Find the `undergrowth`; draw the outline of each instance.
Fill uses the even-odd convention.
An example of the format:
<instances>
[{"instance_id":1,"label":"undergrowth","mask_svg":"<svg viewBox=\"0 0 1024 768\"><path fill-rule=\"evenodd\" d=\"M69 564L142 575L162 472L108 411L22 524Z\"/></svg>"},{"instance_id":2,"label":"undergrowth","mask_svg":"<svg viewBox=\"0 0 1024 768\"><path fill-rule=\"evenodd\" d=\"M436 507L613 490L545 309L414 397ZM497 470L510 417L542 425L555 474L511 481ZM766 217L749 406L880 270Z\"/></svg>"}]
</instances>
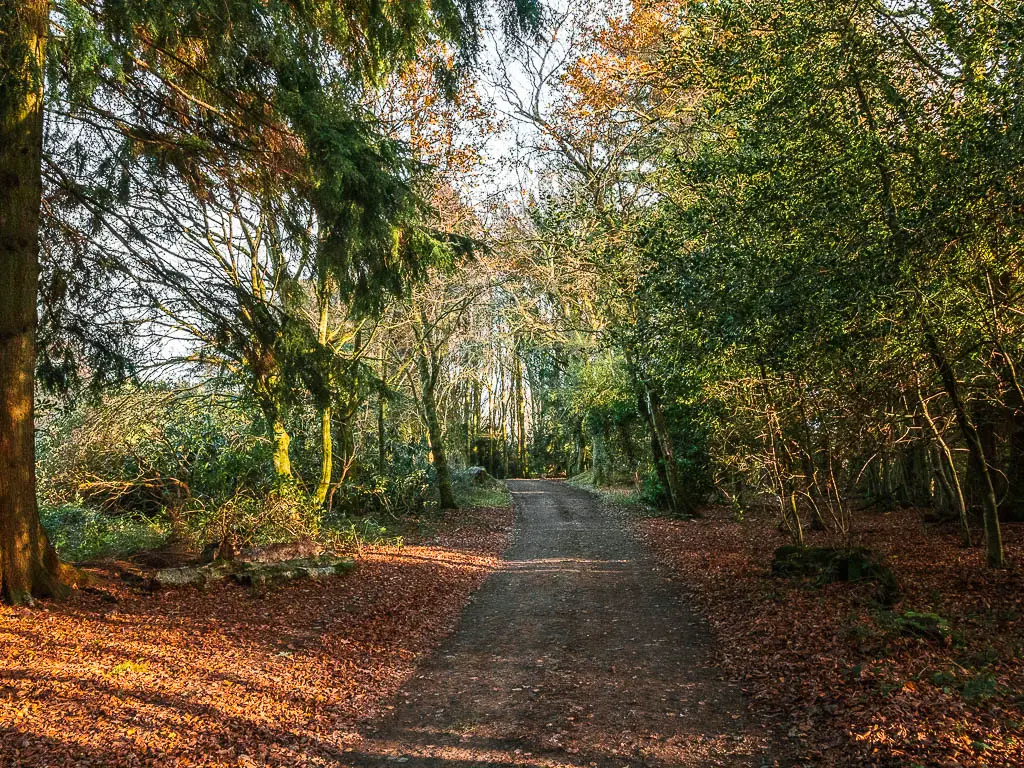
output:
<instances>
[{"instance_id":1,"label":"undergrowth","mask_svg":"<svg viewBox=\"0 0 1024 768\"><path fill-rule=\"evenodd\" d=\"M460 508L505 507L511 503L510 491L503 482L490 487L468 486L456 486L454 490L456 502Z\"/></svg>"},{"instance_id":2,"label":"undergrowth","mask_svg":"<svg viewBox=\"0 0 1024 768\"><path fill-rule=\"evenodd\" d=\"M152 519L139 516L111 516L81 505L65 504L57 506L41 506L40 513L43 524L49 533L50 539L62 559L72 562L78 562L104 558L124 556L139 551L156 548L168 540L171 530L170 522L163 515Z\"/></svg>"}]
</instances>

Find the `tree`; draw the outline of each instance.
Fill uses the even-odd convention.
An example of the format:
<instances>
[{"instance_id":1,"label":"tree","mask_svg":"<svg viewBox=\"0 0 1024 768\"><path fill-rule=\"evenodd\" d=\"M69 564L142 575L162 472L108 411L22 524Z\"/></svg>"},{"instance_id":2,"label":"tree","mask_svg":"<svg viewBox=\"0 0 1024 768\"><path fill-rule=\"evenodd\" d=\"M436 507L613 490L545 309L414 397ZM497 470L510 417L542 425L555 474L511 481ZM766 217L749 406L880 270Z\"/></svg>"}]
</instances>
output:
<instances>
[{"instance_id":1,"label":"tree","mask_svg":"<svg viewBox=\"0 0 1024 768\"><path fill-rule=\"evenodd\" d=\"M47 41L49 3L45 0L33 0L27 3L4 3L0 8L0 21L6 31L0 41L0 267L6 276L0 291L0 589L4 598L13 603L31 602L34 596L61 596L65 590L62 569L40 523L35 500L34 404L35 334L37 325L38 241L42 187L40 172L43 135L43 69Z\"/></svg>"}]
</instances>

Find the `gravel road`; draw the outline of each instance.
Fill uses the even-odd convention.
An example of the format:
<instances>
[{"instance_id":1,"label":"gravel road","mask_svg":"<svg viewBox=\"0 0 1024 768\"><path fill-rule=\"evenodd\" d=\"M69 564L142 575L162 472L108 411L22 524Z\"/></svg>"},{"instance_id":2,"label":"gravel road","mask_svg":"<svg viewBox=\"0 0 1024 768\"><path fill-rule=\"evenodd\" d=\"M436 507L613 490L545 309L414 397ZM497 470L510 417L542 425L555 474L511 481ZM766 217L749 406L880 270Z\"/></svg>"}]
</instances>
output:
<instances>
[{"instance_id":1,"label":"gravel road","mask_svg":"<svg viewBox=\"0 0 1024 768\"><path fill-rule=\"evenodd\" d=\"M708 664L710 636L675 584L663 576L620 514L593 495L558 481L509 480L516 511L516 536L501 570L490 576L464 612L458 629L426 663L398 696L392 716L367 733L350 757L352 766L396 766L448 768L535 766L659 767L666 766L759 766L772 764L764 755L764 735L747 720L741 695Z\"/></svg>"}]
</instances>

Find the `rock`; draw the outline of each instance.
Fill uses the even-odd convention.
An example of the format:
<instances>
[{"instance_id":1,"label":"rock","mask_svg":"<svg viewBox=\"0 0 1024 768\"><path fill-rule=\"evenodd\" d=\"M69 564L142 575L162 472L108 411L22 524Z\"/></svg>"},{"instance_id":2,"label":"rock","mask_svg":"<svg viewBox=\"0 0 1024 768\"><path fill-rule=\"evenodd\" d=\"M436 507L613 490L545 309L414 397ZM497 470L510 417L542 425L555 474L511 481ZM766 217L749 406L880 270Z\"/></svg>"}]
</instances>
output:
<instances>
[{"instance_id":1,"label":"rock","mask_svg":"<svg viewBox=\"0 0 1024 768\"><path fill-rule=\"evenodd\" d=\"M194 586L201 587L214 582L230 579L245 586L265 587L300 578L325 578L344 574L356 566L352 559L326 554L313 558L303 558L270 563L216 561L210 564L180 568L170 568L157 570L151 581L151 588Z\"/></svg>"},{"instance_id":2,"label":"rock","mask_svg":"<svg viewBox=\"0 0 1024 768\"><path fill-rule=\"evenodd\" d=\"M227 578L231 570L230 564L213 563L205 565L158 569L152 577L152 586L156 588L163 587L200 586Z\"/></svg>"},{"instance_id":3,"label":"rock","mask_svg":"<svg viewBox=\"0 0 1024 768\"><path fill-rule=\"evenodd\" d=\"M891 604L897 601L900 593L898 583L892 571L871 551L863 548L845 548L803 547L795 545L785 545L775 550L771 568L774 575L792 578L814 578L819 585L828 583L869 581L878 585L878 599L885 604Z\"/></svg>"},{"instance_id":4,"label":"rock","mask_svg":"<svg viewBox=\"0 0 1024 768\"><path fill-rule=\"evenodd\" d=\"M232 575L236 582L245 586L266 587L298 578L309 578L316 579L342 575L354 567L354 561L349 558L339 558L329 555L316 558L292 560L269 564L240 563Z\"/></svg>"}]
</instances>

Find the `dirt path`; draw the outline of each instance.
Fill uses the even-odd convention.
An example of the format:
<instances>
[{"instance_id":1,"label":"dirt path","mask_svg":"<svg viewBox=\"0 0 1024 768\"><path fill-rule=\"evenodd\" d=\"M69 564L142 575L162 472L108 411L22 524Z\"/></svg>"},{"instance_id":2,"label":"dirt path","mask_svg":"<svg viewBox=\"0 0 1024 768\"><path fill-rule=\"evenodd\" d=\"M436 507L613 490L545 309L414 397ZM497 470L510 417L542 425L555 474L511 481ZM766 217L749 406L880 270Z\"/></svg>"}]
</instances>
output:
<instances>
[{"instance_id":1,"label":"dirt path","mask_svg":"<svg viewBox=\"0 0 1024 768\"><path fill-rule=\"evenodd\" d=\"M505 567L487 580L463 615L459 628L398 696L393 715L348 755L353 766L430 766L434 768L470 768L474 766L758 766L765 764L759 735L744 721L741 696L707 666L709 634L689 610L672 583L659 575L647 553L628 532L624 520L589 494L556 481L511 481L517 516L515 542L505 556Z\"/></svg>"}]
</instances>

